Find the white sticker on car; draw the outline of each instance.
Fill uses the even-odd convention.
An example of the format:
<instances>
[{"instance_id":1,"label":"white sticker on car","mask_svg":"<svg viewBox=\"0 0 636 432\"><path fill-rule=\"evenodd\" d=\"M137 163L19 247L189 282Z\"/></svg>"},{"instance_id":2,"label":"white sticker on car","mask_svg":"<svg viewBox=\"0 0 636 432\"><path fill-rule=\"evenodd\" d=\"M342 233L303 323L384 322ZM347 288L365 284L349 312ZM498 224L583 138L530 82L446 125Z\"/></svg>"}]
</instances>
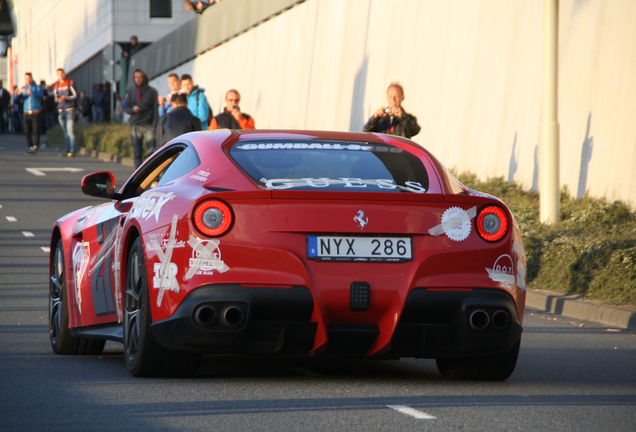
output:
<instances>
[{"instance_id":1,"label":"white sticker on car","mask_svg":"<svg viewBox=\"0 0 636 432\"><path fill-rule=\"evenodd\" d=\"M326 178L321 178L280 179L269 179L263 178L259 181L268 189L273 190L280 190L303 187L322 188L330 186L341 186L345 188L372 190L379 189L394 189L416 193L425 193L427 189L418 182L410 181L406 181L404 185L395 184L393 180L389 179L368 179L343 177L336 179Z\"/></svg>"},{"instance_id":2,"label":"white sticker on car","mask_svg":"<svg viewBox=\"0 0 636 432\"><path fill-rule=\"evenodd\" d=\"M488 275L493 281L502 283L506 285L510 288L515 285L516 280L515 279L513 267L513 261L509 254L504 254L497 258L494 264L492 269L486 268Z\"/></svg>"},{"instance_id":3,"label":"white sticker on car","mask_svg":"<svg viewBox=\"0 0 636 432\"><path fill-rule=\"evenodd\" d=\"M176 197L172 192L168 193L154 192L147 192L137 199L133 205L131 212L132 216L145 220L147 220L154 215L157 223L159 221L159 217L163 206L170 200L174 199Z\"/></svg>"},{"instance_id":4,"label":"white sticker on car","mask_svg":"<svg viewBox=\"0 0 636 432\"><path fill-rule=\"evenodd\" d=\"M522 245L515 241L513 243L513 250L517 255L517 270L516 283L519 288L525 291L527 288L527 271L525 263L526 259L525 251Z\"/></svg>"},{"instance_id":5,"label":"white sticker on car","mask_svg":"<svg viewBox=\"0 0 636 432\"><path fill-rule=\"evenodd\" d=\"M203 181L207 181L210 174L210 172L204 170L200 170L195 174L191 175L189 178L200 181L205 182Z\"/></svg>"},{"instance_id":6,"label":"white sticker on car","mask_svg":"<svg viewBox=\"0 0 636 432\"><path fill-rule=\"evenodd\" d=\"M230 269L221 259L221 252L219 248L220 240L216 239L206 240L199 240L191 235L188 243L192 248L192 256L189 261L189 269L185 276L186 281L190 279L195 275L212 275L216 271L220 273L224 273Z\"/></svg>"},{"instance_id":7,"label":"white sticker on car","mask_svg":"<svg viewBox=\"0 0 636 432\"><path fill-rule=\"evenodd\" d=\"M462 241L469 237L471 230L471 221L476 215L476 206L475 206L466 211L458 207L452 207L446 210L442 216L440 224L430 229L429 234L433 236L439 236L443 234L446 234L448 238L454 241Z\"/></svg>"},{"instance_id":8,"label":"white sticker on car","mask_svg":"<svg viewBox=\"0 0 636 432\"><path fill-rule=\"evenodd\" d=\"M166 247L165 254L155 237L151 238L150 241L160 262L155 264L154 268L155 274L155 278L153 278L153 287L160 290L157 299L157 306L161 306L163 297L166 289L174 291L178 293L180 289L178 281L176 277L179 268L171 261L175 242L176 230L178 220L178 216L176 213L173 217L167 246Z\"/></svg>"},{"instance_id":9,"label":"white sticker on car","mask_svg":"<svg viewBox=\"0 0 636 432\"><path fill-rule=\"evenodd\" d=\"M89 242L77 242L73 252L73 258L75 282L75 301L81 314L82 303L81 288L81 282L84 278L90 257L90 251Z\"/></svg>"}]
</instances>

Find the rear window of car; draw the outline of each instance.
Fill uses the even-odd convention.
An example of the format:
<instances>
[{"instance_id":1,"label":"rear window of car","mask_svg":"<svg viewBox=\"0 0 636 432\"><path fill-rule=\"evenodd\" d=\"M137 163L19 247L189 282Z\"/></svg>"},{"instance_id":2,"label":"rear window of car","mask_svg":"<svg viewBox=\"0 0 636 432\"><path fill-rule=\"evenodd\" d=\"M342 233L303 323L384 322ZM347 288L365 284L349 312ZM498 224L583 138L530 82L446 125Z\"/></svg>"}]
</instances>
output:
<instances>
[{"instance_id":1,"label":"rear window of car","mask_svg":"<svg viewBox=\"0 0 636 432\"><path fill-rule=\"evenodd\" d=\"M389 145L360 142L330 141L264 141L260 140L255 142L245 141L239 142L230 149L230 155L247 174L266 188L272 190L290 189L295 190L316 190L349 191L427 193L429 183L428 175L422 161L416 156L403 149Z\"/></svg>"}]
</instances>

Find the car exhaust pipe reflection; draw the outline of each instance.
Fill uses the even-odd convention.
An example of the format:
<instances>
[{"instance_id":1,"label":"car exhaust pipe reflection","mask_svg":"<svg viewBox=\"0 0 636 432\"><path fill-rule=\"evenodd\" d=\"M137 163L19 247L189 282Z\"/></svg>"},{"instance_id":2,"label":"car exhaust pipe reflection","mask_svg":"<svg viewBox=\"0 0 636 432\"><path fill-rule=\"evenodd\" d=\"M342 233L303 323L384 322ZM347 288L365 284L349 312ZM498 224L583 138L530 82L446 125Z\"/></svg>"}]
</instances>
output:
<instances>
[{"instance_id":1,"label":"car exhaust pipe reflection","mask_svg":"<svg viewBox=\"0 0 636 432\"><path fill-rule=\"evenodd\" d=\"M472 312L469 318L469 323L472 328L476 330L481 330L485 329L488 325L490 320L489 316L485 311L481 310L477 310Z\"/></svg>"},{"instance_id":2,"label":"car exhaust pipe reflection","mask_svg":"<svg viewBox=\"0 0 636 432\"><path fill-rule=\"evenodd\" d=\"M195 309L194 314L194 320L197 325L204 327L208 327L213 325L216 321L217 317L217 313L215 309L211 306L207 305L201 305Z\"/></svg>"},{"instance_id":3,"label":"car exhaust pipe reflection","mask_svg":"<svg viewBox=\"0 0 636 432\"><path fill-rule=\"evenodd\" d=\"M507 311L499 310L493 314L493 325L495 329L500 330L506 330L510 326L511 322L511 316Z\"/></svg>"},{"instance_id":4,"label":"car exhaust pipe reflection","mask_svg":"<svg viewBox=\"0 0 636 432\"><path fill-rule=\"evenodd\" d=\"M232 326L236 326L240 325L243 321L243 313L240 308L233 306L229 306L231 307L226 308L223 314L223 320L227 325Z\"/></svg>"}]
</instances>

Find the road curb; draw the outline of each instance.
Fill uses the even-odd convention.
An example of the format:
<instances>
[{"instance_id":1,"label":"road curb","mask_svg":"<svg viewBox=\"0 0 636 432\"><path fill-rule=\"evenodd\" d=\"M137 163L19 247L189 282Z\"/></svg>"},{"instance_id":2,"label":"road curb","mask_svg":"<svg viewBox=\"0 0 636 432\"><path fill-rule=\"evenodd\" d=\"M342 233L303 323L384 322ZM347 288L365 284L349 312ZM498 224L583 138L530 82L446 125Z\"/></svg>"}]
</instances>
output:
<instances>
[{"instance_id":1,"label":"road curb","mask_svg":"<svg viewBox=\"0 0 636 432\"><path fill-rule=\"evenodd\" d=\"M79 154L87 156L96 158L101 160L119 163L124 166L135 167L134 160L133 158L125 157L118 155L111 154L106 152L80 147L79 150Z\"/></svg>"},{"instance_id":2,"label":"road curb","mask_svg":"<svg viewBox=\"0 0 636 432\"><path fill-rule=\"evenodd\" d=\"M573 295L568 295L552 291L528 289L526 297L526 306L543 311L572 318L596 322L613 327L636 330L636 311L629 308L602 304L594 301L584 300L579 296Z\"/></svg>"}]
</instances>

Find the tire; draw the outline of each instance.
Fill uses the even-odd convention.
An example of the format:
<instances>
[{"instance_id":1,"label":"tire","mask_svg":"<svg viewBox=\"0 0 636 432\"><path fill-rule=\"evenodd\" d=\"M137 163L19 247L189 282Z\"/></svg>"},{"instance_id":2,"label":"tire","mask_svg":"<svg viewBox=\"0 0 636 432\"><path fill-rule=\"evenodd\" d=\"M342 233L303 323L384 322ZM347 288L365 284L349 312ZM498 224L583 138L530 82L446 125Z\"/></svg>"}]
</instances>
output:
<instances>
[{"instance_id":1,"label":"tire","mask_svg":"<svg viewBox=\"0 0 636 432\"><path fill-rule=\"evenodd\" d=\"M51 345L53 350L56 354L67 355L99 355L103 350L106 341L97 339L80 337L73 337L69 329L69 319L68 302L66 298L68 294L66 284L66 270L64 257L62 240L58 240L53 255L50 279L49 308L49 329Z\"/></svg>"},{"instance_id":2,"label":"tire","mask_svg":"<svg viewBox=\"0 0 636 432\"><path fill-rule=\"evenodd\" d=\"M135 377L181 377L194 376L198 370L201 360L201 354L167 349L161 346L154 336L151 329L152 319L145 259L141 239L137 238L133 244L128 257L126 272L126 280L124 302L124 355L127 369Z\"/></svg>"},{"instance_id":3,"label":"tire","mask_svg":"<svg viewBox=\"0 0 636 432\"><path fill-rule=\"evenodd\" d=\"M437 366L440 373L444 377L448 379L463 380L482 380L499 381L506 380L513 372L515 368L520 348L520 339L511 350L502 354L477 357L443 358L436 359Z\"/></svg>"}]
</instances>

